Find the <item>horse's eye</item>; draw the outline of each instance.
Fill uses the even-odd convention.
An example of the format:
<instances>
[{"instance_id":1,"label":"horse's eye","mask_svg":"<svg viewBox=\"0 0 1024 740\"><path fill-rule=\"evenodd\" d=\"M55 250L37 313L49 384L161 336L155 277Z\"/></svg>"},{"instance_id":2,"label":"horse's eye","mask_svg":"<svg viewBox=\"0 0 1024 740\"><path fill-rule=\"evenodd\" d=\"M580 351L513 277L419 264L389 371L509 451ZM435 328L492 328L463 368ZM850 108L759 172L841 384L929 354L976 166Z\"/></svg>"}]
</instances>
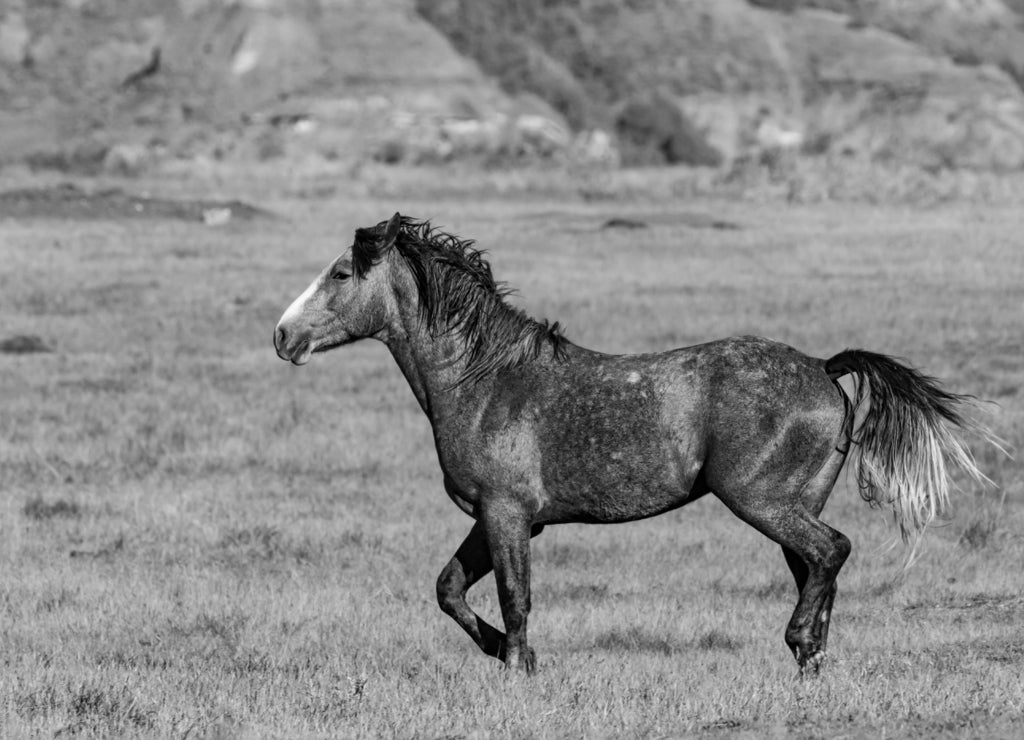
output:
<instances>
[{"instance_id":1,"label":"horse's eye","mask_svg":"<svg viewBox=\"0 0 1024 740\"><path fill-rule=\"evenodd\" d=\"M341 281L347 280L351 274L340 268L334 271L330 276L332 280Z\"/></svg>"}]
</instances>

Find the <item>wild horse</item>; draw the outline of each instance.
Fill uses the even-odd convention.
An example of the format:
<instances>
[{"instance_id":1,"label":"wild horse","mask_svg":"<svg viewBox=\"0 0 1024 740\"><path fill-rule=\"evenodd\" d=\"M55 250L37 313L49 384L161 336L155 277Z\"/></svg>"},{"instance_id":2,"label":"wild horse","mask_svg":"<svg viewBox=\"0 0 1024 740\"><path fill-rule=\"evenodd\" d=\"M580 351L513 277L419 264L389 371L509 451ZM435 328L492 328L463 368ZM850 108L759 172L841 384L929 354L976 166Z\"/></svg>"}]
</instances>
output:
<instances>
[{"instance_id":1,"label":"wild horse","mask_svg":"<svg viewBox=\"0 0 1024 740\"><path fill-rule=\"evenodd\" d=\"M890 504L904 540L915 542L928 523L948 502L950 462L976 479L984 478L954 430L973 426L958 410L967 397L945 392L932 380L884 355L851 349L823 361L784 345L757 337L732 338L657 354L607 355L577 346L562 336L557 323L538 322L508 304L487 263L471 243L396 214L388 221L356 230L353 246L331 263L282 315L273 337L278 356L301 366L313 355L369 336L386 343L431 422L447 494L476 523L437 580L438 603L488 655L533 672L534 652L527 644L527 617L530 611L530 539L549 524L570 522L617 523L658 515L713 493L740 518L780 545L800 594L784 636L801 668L817 670L824 657L838 573L851 550L850 540L818 518L847 456L852 458L863 498L873 504ZM494 569L505 633L476 616L465 600L468 588ZM847 373L858 378L851 400L836 381ZM855 411L869 407L855 430Z\"/></svg>"}]
</instances>

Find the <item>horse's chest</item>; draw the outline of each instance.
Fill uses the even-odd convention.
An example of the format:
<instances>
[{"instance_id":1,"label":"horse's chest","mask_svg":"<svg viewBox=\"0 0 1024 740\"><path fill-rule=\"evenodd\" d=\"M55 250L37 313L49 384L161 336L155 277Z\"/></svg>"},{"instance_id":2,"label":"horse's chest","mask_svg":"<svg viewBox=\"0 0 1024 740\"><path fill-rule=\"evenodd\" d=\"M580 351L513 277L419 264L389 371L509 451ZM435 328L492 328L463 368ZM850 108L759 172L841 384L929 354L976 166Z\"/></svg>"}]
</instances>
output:
<instances>
[{"instance_id":1,"label":"horse's chest","mask_svg":"<svg viewBox=\"0 0 1024 740\"><path fill-rule=\"evenodd\" d=\"M438 449L440 462L445 475L445 488L452 501L465 512L475 516L483 496L509 496L520 500L528 508L539 509L541 496L540 455L533 430L526 424L512 424L474 437L455 440L439 439Z\"/></svg>"}]
</instances>

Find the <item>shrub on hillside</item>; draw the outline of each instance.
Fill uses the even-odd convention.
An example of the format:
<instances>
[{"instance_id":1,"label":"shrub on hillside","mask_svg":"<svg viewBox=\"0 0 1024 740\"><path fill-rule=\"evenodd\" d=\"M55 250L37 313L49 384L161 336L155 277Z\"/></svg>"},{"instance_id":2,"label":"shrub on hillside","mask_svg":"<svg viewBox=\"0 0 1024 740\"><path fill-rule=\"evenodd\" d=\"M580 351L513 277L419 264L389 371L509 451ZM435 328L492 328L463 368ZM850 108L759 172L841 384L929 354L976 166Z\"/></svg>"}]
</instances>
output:
<instances>
[{"instance_id":1,"label":"shrub on hillside","mask_svg":"<svg viewBox=\"0 0 1024 740\"><path fill-rule=\"evenodd\" d=\"M616 118L615 124L624 163L630 165L671 164L684 164L698 166L718 166L721 162L721 155L708 144L704 136L686 117L675 102L664 96L656 94L651 96L642 96L629 101L621 110Z\"/></svg>"}]
</instances>

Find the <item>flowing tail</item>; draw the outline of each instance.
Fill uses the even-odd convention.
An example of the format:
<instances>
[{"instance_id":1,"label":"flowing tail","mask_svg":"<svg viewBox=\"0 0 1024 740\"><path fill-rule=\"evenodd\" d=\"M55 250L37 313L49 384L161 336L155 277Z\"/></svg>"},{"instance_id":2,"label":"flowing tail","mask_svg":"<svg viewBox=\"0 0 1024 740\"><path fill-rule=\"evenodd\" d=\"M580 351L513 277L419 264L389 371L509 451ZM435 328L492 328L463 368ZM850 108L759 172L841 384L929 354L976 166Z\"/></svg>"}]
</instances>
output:
<instances>
[{"instance_id":1,"label":"flowing tail","mask_svg":"<svg viewBox=\"0 0 1024 740\"><path fill-rule=\"evenodd\" d=\"M969 477L980 483L990 481L978 468L972 454L955 431L974 431L995 442L985 430L961 413L961 407L974 398L942 391L936 380L885 355L859 350L846 350L827 360L824 368L832 379L851 373L858 376L853 401L855 410L868 400L868 411L852 440L854 446L850 454L862 497L874 506L889 504L903 541L912 544L911 558L922 533L930 522L949 505L950 467L958 467Z\"/></svg>"}]
</instances>

